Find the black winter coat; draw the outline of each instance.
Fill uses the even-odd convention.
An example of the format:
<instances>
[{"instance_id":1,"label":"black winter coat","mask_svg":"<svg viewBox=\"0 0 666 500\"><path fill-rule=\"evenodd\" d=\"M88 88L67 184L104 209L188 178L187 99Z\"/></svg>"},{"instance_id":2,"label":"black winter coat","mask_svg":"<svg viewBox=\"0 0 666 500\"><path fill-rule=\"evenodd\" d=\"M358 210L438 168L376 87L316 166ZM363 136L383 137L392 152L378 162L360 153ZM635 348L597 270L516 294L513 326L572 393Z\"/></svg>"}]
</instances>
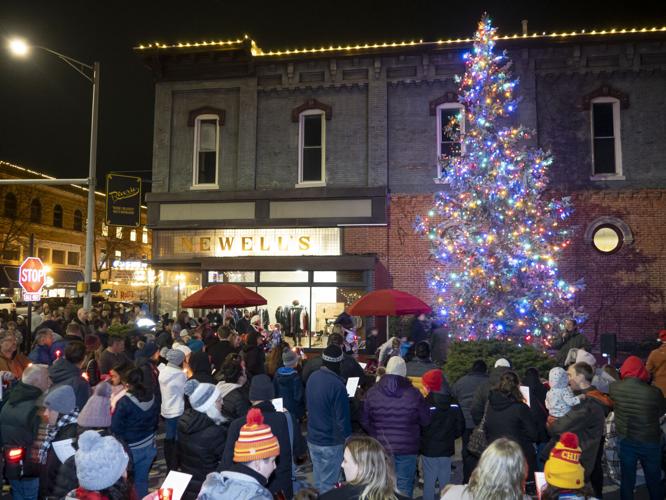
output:
<instances>
[{"instance_id":1,"label":"black winter coat","mask_svg":"<svg viewBox=\"0 0 666 500\"><path fill-rule=\"evenodd\" d=\"M225 383L222 383L217 385L221 391L223 396L221 413L230 421L240 418L244 418L251 407L251 404L247 395L243 387L237 387L225 392Z\"/></svg>"},{"instance_id":2,"label":"black winter coat","mask_svg":"<svg viewBox=\"0 0 666 500\"><path fill-rule=\"evenodd\" d=\"M576 330L567 336L563 335L552 344L553 348L558 350L556 357L556 359L558 366L563 366L568 354L569 350L573 348L584 349L590 353L590 345L585 336Z\"/></svg>"},{"instance_id":3,"label":"black winter coat","mask_svg":"<svg viewBox=\"0 0 666 500\"><path fill-rule=\"evenodd\" d=\"M461 409L456 405L451 405L451 398L446 395L438 393L430 393L426 399L431 415L431 423L422 429L421 438L420 454L427 457L449 457L455 455L455 440L462 435L465 429L465 421Z\"/></svg>"},{"instance_id":4,"label":"black winter coat","mask_svg":"<svg viewBox=\"0 0 666 500\"><path fill-rule=\"evenodd\" d=\"M207 353L211 356L212 363L216 370L219 370L221 367L228 354L237 353L238 349L234 348L230 341L226 340L220 340L220 341L207 348Z\"/></svg>"},{"instance_id":5,"label":"black winter coat","mask_svg":"<svg viewBox=\"0 0 666 500\"><path fill-rule=\"evenodd\" d=\"M259 346L247 346L243 352L243 357L245 361L246 372L249 380L256 375L265 373L265 353Z\"/></svg>"},{"instance_id":6,"label":"black winter coat","mask_svg":"<svg viewBox=\"0 0 666 500\"><path fill-rule=\"evenodd\" d=\"M524 402L516 400L497 390L491 390L489 397L489 405L485 423L485 428L488 444L501 437L509 438L519 444L522 448L530 468L530 473L534 472L536 464L535 451L533 445L538 439L538 430L529 407Z\"/></svg>"},{"instance_id":7,"label":"black winter coat","mask_svg":"<svg viewBox=\"0 0 666 500\"><path fill-rule=\"evenodd\" d=\"M63 357L54 362L48 369L49 376L55 386L64 385L69 385L73 388L76 398L76 405L80 412L90 396L91 388L88 382L82 376L81 369L76 366Z\"/></svg>"},{"instance_id":8,"label":"black winter coat","mask_svg":"<svg viewBox=\"0 0 666 500\"><path fill-rule=\"evenodd\" d=\"M343 359L340 365L340 376L346 380L351 377L359 377L359 385L364 386L366 382L365 379L366 378L363 369L358 362L353 356L344 353ZM306 385L309 377L323 366L323 359L320 357L314 357L307 361L302 371L303 384Z\"/></svg>"},{"instance_id":9,"label":"black winter coat","mask_svg":"<svg viewBox=\"0 0 666 500\"><path fill-rule=\"evenodd\" d=\"M44 498L54 494L57 478L63 465L53 449L52 445L48 451L46 463L43 467L40 475L39 488L40 493L39 498ZM69 439L73 439L77 437L77 424L74 423L66 425L59 430L53 442Z\"/></svg>"},{"instance_id":10,"label":"black winter coat","mask_svg":"<svg viewBox=\"0 0 666 500\"><path fill-rule=\"evenodd\" d=\"M191 408L184 411L178 422L178 448L181 471L193 476L187 488L187 492L195 499L208 473L215 472L218 468L224 451L227 434L227 428L226 423L218 425L207 415Z\"/></svg>"},{"instance_id":11,"label":"black winter coat","mask_svg":"<svg viewBox=\"0 0 666 500\"><path fill-rule=\"evenodd\" d=\"M502 374L512 369L508 367L498 367L492 369L488 378L485 382L479 385L475 391L470 410L475 425L479 424L483 416L485 404L488 399L490 391L496 387Z\"/></svg>"},{"instance_id":12,"label":"black winter coat","mask_svg":"<svg viewBox=\"0 0 666 500\"><path fill-rule=\"evenodd\" d=\"M286 420L287 416L283 413L277 412L270 401L265 401L252 406L260 409L263 415L265 424L269 425L273 434L278 439L280 454L277 458L275 471L269 480L268 489L273 493L283 492L287 499L291 499L293 495L292 472L292 446L289 434L288 424ZM229 427L220 471L229 469L233 464L234 445L240 435L240 429L246 422L246 417L244 416L233 421Z\"/></svg>"},{"instance_id":13,"label":"black winter coat","mask_svg":"<svg viewBox=\"0 0 666 500\"><path fill-rule=\"evenodd\" d=\"M660 389L650 385L633 376L623 380L615 382L610 385L609 394L615 405L615 423L618 436L645 443L659 443L663 432L659 425L660 418L666 411L666 402Z\"/></svg>"},{"instance_id":14,"label":"black winter coat","mask_svg":"<svg viewBox=\"0 0 666 500\"><path fill-rule=\"evenodd\" d=\"M8 395L0 413L0 441L2 445L19 446L26 449L26 454L29 455L31 447L37 435L40 422L39 409L36 403L38 398L42 395L42 391L38 388L19 381ZM39 477L39 463L27 461L24 470L25 477Z\"/></svg>"},{"instance_id":15,"label":"black winter coat","mask_svg":"<svg viewBox=\"0 0 666 500\"><path fill-rule=\"evenodd\" d=\"M457 400L465 418L467 429L474 429L475 423L471 411L475 396L476 391L478 387L488 382L488 376L486 373L470 372L456 381L452 388L453 397Z\"/></svg>"}]
</instances>

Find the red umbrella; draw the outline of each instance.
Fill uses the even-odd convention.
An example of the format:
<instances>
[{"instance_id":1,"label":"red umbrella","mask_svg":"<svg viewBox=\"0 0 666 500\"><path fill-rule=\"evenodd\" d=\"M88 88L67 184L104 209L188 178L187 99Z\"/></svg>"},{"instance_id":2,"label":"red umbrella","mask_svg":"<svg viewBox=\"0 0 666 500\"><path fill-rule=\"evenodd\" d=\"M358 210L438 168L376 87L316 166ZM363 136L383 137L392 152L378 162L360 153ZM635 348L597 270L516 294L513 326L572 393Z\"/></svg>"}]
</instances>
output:
<instances>
[{"instance_id":1,"label":"red umbrella","mask_svg":"<svg viewBox=\"0 0 666 500\"><path fill-rule=\"evenodd\" d=\"M199 309L227 307L242 307L263 305L267 304L267 300L263 297L255 292L245 287L233 284L216 284L202 289L189 296L182 302L182 306L186 308L197 308Z\"/></svg>"},{"instance_id":2,"label":"red umbrella","mask_svg":"<svg viewBox=\"0 0 666 500\"><path fill-rule=\"evenodd\" d=\"M397 316L409 314L418 314L431 312L431 307L416 297L412 295L402 291L391 289L383 289L370 292L354 302L348 309L348 314L356 316Z\"/></svg>"}]
</instances>

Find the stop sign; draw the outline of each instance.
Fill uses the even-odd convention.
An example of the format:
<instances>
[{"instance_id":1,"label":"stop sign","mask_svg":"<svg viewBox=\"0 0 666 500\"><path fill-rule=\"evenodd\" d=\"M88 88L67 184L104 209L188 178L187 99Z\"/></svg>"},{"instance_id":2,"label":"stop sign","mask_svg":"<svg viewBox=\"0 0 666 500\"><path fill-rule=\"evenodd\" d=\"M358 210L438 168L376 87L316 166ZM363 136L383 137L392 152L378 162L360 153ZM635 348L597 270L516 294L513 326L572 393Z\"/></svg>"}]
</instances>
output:
<instances>
[{"instance_id":1,"label":"stop sign","mask_svg":"<svg viewBox=\"0 0 666 500\"><path fill-rule=\"evenodd\" d=\"M21 265L19 269L19 283L26 292L36 294L40 293L43 286L44 286L46 274L42 260L36 257L28 257Z\"/></svg>"}]
</instances>

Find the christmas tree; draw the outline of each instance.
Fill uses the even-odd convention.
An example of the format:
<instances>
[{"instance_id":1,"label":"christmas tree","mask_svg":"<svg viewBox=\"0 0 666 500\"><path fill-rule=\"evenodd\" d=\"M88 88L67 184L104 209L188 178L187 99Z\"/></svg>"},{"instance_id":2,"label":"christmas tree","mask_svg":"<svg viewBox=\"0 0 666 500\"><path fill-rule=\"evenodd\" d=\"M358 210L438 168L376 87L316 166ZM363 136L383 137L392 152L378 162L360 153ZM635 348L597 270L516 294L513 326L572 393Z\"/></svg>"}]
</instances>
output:
<instances>
[{"instance_id":1,"label":"christmas tree","mask_svg":"<svg viewBox=\"0 0 666 500\"><path fill-rule=\"evenodd\" d=\"M440 159L442 167L440 182L446 185L444 190L436 194L434 206L427 216L417 219L417 231L430 239L437 264L430 277L430 286L436 290L434 309L449 328L452 336L459 339L505 338L519 342L546 343L566 317L580 317L581 313L573 305L574 294L582 287L582 283L571 284L559 277L557 261L562 251L568 246L573 231L564 224L572 210L569 198L555 199L545 197L552 156L527 144L533 132L511 124L510 116L517 108L516 88L519 81L511 78L510 65L505 53L495 54L496 30L488 17L484 15L475 34L473 51L464 55L466 72L459 82L459 100L465 110L452 118L446 129L448 136L460 141L460 147ZM464 133L460 133L459 120L465 120Z\"/></svg>"}]
</instances>

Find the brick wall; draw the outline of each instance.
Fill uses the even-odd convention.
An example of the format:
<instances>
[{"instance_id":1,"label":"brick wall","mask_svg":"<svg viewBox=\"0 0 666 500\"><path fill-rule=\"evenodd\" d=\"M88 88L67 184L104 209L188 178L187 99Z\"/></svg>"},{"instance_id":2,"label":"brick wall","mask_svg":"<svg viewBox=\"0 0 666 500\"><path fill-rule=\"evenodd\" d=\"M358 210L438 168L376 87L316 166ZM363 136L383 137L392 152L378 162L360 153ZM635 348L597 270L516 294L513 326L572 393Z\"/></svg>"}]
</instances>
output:
<instances>
[{"instance_id":1,"label":"brick wall","mask_svg":"<svg viewBox=\"0 0 666 500\"><path fill-rule=\"evenodd\" d=\"M577 228L572 243L559 263L562 276L568 280L584 279L587 287L578 298L589 317L582 329L596 346L602 333L616 333L620 342L637 342L654 339L657 331L666 324L666 214L666 191L662 190L594 191L573 193L575 213L571 223ZM434 294L427 284L427 274L434 264L427 241L414 233L413 226L416 215L426 214L431 207L432 195L392 195L390 199L388 227L344 228L344 254L376 254L380 262L375 276L375 288L393 287L416 295L430 303ZM632 231L634 243L625 245L617 254L602 255L584 240L585 229L596 219L605 216L614 216L624 221Z\"/></svg>"}]
</instances>

